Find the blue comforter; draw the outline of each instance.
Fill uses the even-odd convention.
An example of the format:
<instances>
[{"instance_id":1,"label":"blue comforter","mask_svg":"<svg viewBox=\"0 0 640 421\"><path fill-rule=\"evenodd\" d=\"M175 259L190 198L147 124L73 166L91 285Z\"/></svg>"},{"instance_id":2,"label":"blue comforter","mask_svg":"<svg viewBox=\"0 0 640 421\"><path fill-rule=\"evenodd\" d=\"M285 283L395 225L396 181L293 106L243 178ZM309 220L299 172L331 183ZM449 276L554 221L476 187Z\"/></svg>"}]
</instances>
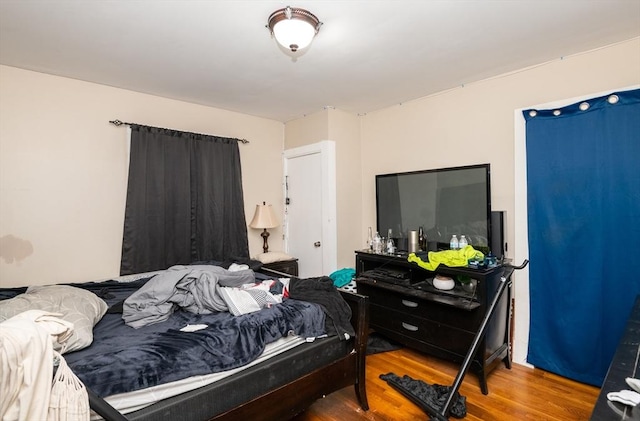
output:
<instances>
[{"instance_id":1,"label":"blue comforter","mask_svg":"<svg viewBox=\"0 0 640 421\"><path fill-rule=\"evenodd\" d=\"M64 355L68 364L85 385L101 397L132 391L193 376L222 371L242 366L254 360L264 351L265 345L291 333L304 337L315 337L325 334L325 313L320 305L288 298L282 303L267 309L241 316L234 316L227 312L208 314L194 314L183 311L176 311L164 322L135 329L125 325L120 313L107 313L94 329L94 340L91 347ZM130 286L122 285L129 290L121 293L113 284L101 284L101 293L106 294L107 302L114 307L132 292ZM193 332L183 332L179 330L189 324L207 324L207 328Z\"/></svg>"}]
</instances>

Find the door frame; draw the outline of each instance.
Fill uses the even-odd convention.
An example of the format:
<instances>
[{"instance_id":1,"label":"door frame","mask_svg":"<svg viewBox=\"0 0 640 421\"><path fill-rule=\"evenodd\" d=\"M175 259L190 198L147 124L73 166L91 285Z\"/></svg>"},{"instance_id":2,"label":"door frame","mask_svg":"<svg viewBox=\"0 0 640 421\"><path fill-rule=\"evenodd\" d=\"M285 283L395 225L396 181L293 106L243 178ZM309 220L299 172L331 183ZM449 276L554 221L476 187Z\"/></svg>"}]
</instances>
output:
<instances>
[{"instance_id":1,"label":"door frame","mask_svg":"<svg viewBox=\"0 0 640 421\"><path fill-rule=\"evenodd\" d=\"M284 201L283 236L285 252L289 253L289 236L288 205L286 204L287 192L288 160L298 157L315 154L320 154L321 160L321 188L322 207L321 211L322 219L321 239L322 245L322 266L327 275L337 269L337 224L336 217L337 213L336 184L336 170L335 141L325 140L316 143L285 150L283 154L283 195Z\"/></svg>"}]
</instances>

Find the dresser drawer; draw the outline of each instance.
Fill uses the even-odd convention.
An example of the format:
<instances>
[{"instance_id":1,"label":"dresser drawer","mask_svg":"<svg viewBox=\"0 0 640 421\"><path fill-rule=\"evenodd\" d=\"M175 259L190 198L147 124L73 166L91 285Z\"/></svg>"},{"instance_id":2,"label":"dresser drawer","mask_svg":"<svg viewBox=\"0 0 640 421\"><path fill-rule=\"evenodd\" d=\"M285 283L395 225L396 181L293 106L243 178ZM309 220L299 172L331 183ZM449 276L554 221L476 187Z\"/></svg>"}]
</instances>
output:
<instances>
[{"instance_id":1,"label":"dresser drawer","mask_svg":"<svg viewBox=\"0 0 640 421\"><path fill-rule=\"evenodd\" d=\"M463 330L445 324L422 318L413 316L403 312L399 312L384 306L370 304L370 323L373 328L382 332L382 333L389 332L403 336L426 345L446 350L459 356L464 356L468 351L476 334Z\"/></svg>"},{"instance_id":2,"label":"dresser drawer","mask_svg":"<svg viewBox=\"0 0 640 421\"><path fill-rule=\"evenodd\" d=\"M455 326L460 329L475 333L479 328L481 322L484 315L477 309L468 311L438 304L404 294L400 294L392 291L363 284L358 284L358 292L364 295L368 295L370 299L370 303L379 305L414 318L426 319L438 323Z\"/></svg>"}]
</instances>

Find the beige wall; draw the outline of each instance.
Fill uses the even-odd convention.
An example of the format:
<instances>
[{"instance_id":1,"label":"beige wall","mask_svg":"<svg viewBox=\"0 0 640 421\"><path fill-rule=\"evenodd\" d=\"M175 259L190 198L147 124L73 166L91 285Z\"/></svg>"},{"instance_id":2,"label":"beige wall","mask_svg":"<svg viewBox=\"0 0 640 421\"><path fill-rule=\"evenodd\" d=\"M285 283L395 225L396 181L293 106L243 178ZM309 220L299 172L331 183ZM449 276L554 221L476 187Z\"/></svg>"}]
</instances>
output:
<instances>
[{"instance_id":1,"label":"beige wall","mask_svg":"<svg viewBox=\"0 0 640 421\"><path fill-rule=\"evenodd\" d=\"M355 261L354 250L363 248L365 240L360 231L360 224L362 212L362 195L361 162L360 121L358 116L339 110L329 110L329 139L336 141L336 157L337 233L337 269L354 266Z\"/></svg>"},{"instance_id":2,"label":"beige wall","mask_svg":"<svg viewBox=\"0 0 640 421\"><path fill-rule=\"evenodd\" d=\"M625 87L640 83L640 38L612 46L572 56L495 78L473 83L428 97L394 106L363 116L361 130L362 157L363 215L361 222L361 233L369 226L375 226L375 196L374 175L384 173L483 163L491 163L492 205L493 210L506 210L508 221L507 233L510 246L514 245L514 216L515 196L514 173L514 110L542 103ZM515 250L511 247L511 257Z\"/></svg>"},{"instance_id":3,"label":"beige wall","mask_svg":"<svg viewBox=\"0 0 640 421\"><path fill-rule=\"evenodd\" d=\"M284 149L292 149L298 147L316 143L325 140L331 140L329 137L329 109L325 109L316 113L304 116L304 117L290 121L285 124L284 135L285 133L284 144Z\"/></svg>"},{"instance_id":4,"label":"beige wall","mask_svg":"<svg viewBox=\"0 0 640 421\"><path fill-rule=\"evenodd\" d=\"M279 122L222 110L4 66L0 66L0 286L7 286L85 281L118 275L127 173L127 129L108 124L114 119L193 132L249 139L250 144L240 145L246 217L250 222L256 204L263 201L271 202L278 213L282 214L282 170L281 157L285 126ZM260 232L248 228L251 255L261 252ZM270 243L275 249L281 246L281 230L277 228L271 231Z\"/></svg>"},{"instance_id":5,"label":"beige wall","mask_svg":"<svg viewBox=\"0 0 640 421\"><path fill-rule=\"evenodd\" d=\"M336 140L337 169L338 267L353 266L353 250L361 247L368 226L375 226L374 174L488 162L492 165L492 208L508 211L508 242L514 246L515 171L514 150L514 109L625 87L640 83L640 39L573 56L380 110L361 117L330 108L284 124L251 116L13 68L0 65L0 285L4 286L98 279L118 274L126 180L126 130L106 123L115 118L139 123L251 140L250 145L240 145L247 220L251 219L255 203L265 200L282 213L282 150L326 140ZM251 255L260 252L262 242L257 232L249 229ZM281 249L281 229L271 230L270 248Z\"/></svg>"},{"instance_id":6,"label":"beige wall","mask_svg":"<svg viewBox=\"0 0 640 421\"><path fill-rule=\"evenodd\" d=\"M285 150L312 144L325 140L335 141L336 151L336 193L337 265L336 269L354 266L354 250L362 248L364 240L360 232L361 206L361 195L362 187L361 183L360 136L360 121L357 115L338 110L331 107L327 107L321 111L295 120L290 121L285 124Z\"/></svg>"},{"instance_id":7,"label":"beige wall","mask_svg":"<svg viewBox=\"0 0 640 421\"><path fill-rule=\"evenodd\" d=\"M507 211L507 230L509 254L519 264L526 256L526 216L521 215L526 207L526 195L521 194L522 183L516 184L513 179L524 180L525 162L521 155L523 150L522 117L516 111L552 102L561 102L570 98L597 96L620 89L640 85L640 37L613 46L568 57L513 73L471 84L435 95L374 112L362 117L361 133L362 155L363 214L361 224L362 233L369 226L375 226L375 174L462 165L487 162L491 164L492 209ZM529 328L529 307L528 270L516 273L515 290L515 331L513 361L526 365ZM516 244L525 244L517 249Z\"/></svg>"},{"instance_id":8,"label":"beige wall","mask_svg":"<svg viewBox=\"0 0 640 421\"><path fill-rule=\"evenodd\" d=\"M361 248L366 234L367 227L376 225L374 179L376 174L482 163L490 163L492 172L492 209L507 211L507 231L511 257L515 256L514 225L515 218L514 147L515 137L514 110L551 101L626 87L640 82L640 39L635 39L608 47L567 57L461 87L359 116L331 108L285 123L285 150L329 139L336 141L338 193L337 204L338 226L338 267L352 267L354 263L353 250ZM362 198L358 204L356 197Z\"/></svg>"}]
</instances>

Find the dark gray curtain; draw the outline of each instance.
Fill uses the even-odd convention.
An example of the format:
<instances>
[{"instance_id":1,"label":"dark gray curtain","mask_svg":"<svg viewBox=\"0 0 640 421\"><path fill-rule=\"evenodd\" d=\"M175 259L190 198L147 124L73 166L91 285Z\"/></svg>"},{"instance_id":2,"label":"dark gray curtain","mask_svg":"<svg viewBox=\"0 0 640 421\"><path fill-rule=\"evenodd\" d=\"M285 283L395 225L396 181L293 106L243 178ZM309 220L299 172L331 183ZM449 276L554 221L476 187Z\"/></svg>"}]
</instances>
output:
<instances>
[{"instance_id":1,"label":"dark gray curtain","mask_svg":"<svg viewBox=\"0 0 640 421\"><path fill-rule=\"evenodd\" d=\"M240 158L237 139L224 138L131 124L131 147L121 265L121 275L164 269L176 264L187 264L199 261L222 261L249 256L243 199Z\"/></svg>"}]
</instances>

